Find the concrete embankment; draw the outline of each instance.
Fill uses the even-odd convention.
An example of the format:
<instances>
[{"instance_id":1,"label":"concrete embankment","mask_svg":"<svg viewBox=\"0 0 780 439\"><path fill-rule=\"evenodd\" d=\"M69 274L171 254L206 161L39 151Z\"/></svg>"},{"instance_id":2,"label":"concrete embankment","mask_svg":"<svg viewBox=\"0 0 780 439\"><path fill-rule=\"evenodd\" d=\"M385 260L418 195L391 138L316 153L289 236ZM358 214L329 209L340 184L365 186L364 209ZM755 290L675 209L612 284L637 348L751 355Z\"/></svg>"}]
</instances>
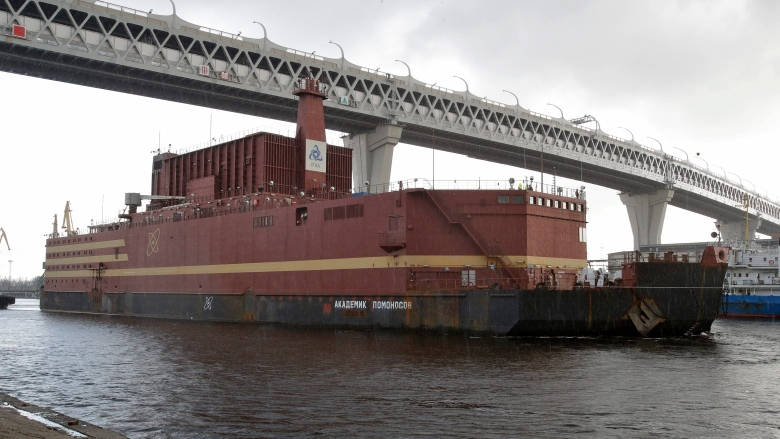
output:
<instances>
[{"instance_id":1,"label":"concrete embankment","mask_svg":"<svg viewBox=\"0 0 780 439\"><path fill-rule=\"evenodd\" d=\"M126 438L123 435L103 429L94 425L62 414L49 409L26 403L5 393L0 393L0 439L11 438L38 438L43 439L66 438L86 438L113 439Z\"/></svg>"}]
</instances>

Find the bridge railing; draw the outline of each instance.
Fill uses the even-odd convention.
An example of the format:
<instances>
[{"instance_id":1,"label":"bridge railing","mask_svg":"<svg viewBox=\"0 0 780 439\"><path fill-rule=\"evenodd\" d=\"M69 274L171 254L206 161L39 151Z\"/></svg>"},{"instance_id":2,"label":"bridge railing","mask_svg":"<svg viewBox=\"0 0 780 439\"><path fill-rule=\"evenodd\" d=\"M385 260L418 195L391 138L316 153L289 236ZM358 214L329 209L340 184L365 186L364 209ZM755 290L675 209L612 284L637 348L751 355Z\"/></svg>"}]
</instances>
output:
<instances>
[{"instance_id":1,"label":"bridge railing","mask_svg":"<svg viewBox=\"0 0 780 439\"><path fill-rule=\"evenodd\" d=\"M143 11L129 7L112 3L106 1L100 0L96 0L94 3L95 5L100 6L118 11L129 14L136 15L146 18L151 14L147 11Z\"/></svg>"}]
</instances>

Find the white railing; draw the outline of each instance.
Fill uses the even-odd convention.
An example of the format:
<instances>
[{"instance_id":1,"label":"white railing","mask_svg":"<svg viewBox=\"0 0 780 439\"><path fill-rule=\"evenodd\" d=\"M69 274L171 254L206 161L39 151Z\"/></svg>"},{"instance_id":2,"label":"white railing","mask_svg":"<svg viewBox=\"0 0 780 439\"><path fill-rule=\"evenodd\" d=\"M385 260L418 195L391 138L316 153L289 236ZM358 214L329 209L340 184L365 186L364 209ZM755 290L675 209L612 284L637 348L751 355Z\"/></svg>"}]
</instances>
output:
<instances>
[{"instance_id":1,"label":"white railing","mask_svg":"<svg viewBox=\"0 0 780 439\"><path fill-rule=\"evenodd\" d=\"M529 181L521 182L511 182L507 180L458 179L452 180L430 180L426 178L415 178L383 184L370 185L355 192L372 194L409 189L450 190L526 190L539 193L586 200L586 193L584 187L572 188L549 184L542 185L538 182Z\"/></svg>"}]
</instances>

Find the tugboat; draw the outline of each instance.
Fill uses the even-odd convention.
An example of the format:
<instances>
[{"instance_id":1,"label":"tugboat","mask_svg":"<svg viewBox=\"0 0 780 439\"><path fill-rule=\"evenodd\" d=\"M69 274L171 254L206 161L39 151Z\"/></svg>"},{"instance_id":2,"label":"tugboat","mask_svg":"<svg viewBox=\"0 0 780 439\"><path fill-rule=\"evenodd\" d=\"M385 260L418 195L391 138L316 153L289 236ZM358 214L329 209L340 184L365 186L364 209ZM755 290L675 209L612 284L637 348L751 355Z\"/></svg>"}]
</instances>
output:
<instances>
[{"instance_id":1,"label":"tugboat","mask_svg":"<svg viewBox=\"0 0 780 439\"><path fill-rule=\"evenodd\" d=\"M434 189L421 179L387 185L352 194L352 150L326 143L323 105L324 85L306 77L297 81L298 114L296 138L261 133L184 154L159 153L153 158L151 194L130 193L125 196L127 211L114 222L90 227L88 234L52 235L46 242L46 276L40 304L43 311L88 313L215 321L238 321L328 327L377 328L507 335L594 335L673 336L707 331L720 308L727 249L711 247L699 262L672 256L656 259L635 257L625 260L619 285L595 286L581 277L586 261L586 199L584 190L509 181L483 188L483 182Z\"/></svg>"}]
</instances>

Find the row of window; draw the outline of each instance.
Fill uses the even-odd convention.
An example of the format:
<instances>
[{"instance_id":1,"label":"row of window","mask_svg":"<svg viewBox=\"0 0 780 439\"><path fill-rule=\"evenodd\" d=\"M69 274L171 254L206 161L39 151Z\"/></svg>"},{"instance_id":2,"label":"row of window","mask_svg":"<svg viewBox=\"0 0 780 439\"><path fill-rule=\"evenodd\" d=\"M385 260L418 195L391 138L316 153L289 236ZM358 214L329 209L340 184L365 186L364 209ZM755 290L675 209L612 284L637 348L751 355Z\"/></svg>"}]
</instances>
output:
<instances>
[{"instance_id":1,"label":"row of window","mask_svg":"<svg viewBox=\"0 0 780 439\"><path fill-rule=\"evenodd\" d=\"M535 204L539 206L543 206L564 209L562 210L566 210L582 212L583 208L582 204L572 202L562 201L555 199L545 198L541 197L529 196L529 204Z\"/></svg>"},{"instance_id":2,"label":"row of window","mask_svg":"<svg viewBox=\"0 0 780 439\"><path fill-rule=\"evenodd\" d=\"M80 238L62 239L58 239L54 240L49 244L52 245L60 245L65 244L78 243L82 242L82 238L78 237ZM88 237L84 237L83 240L85 243L88 239L90 241L94 240L94 237L90 236Z\"/></svg>"},{"instance_id":3,"label":"row of window","mask_svg":"<svg viewBox=\"0 0 780 439\"><path fill-rule=\"evenodd\" d=\"M334 220L338 220L346 218L352 218L363 217L364 210L363 208L363 204L352 204L352 205L332 207L333 208L326 208L324 211L324 219L327 221Z\"/></svg>"},{"instance_id":4,"label":"row of window","mask_svg":"<svg viewBox=\"0 0 780 439\"><path fill-rule=\"evenodd\" d=\"M90 264L75 264L73 265L48 265L44 268L49 271L66 271L82 269L92 269L94 265Z\"/></svg>"},{"instance_id":5,"label":"row of window","mask_svg":"<svg viewBox=\"0 0 780 439\"><path fill-rule=\"evenodd\" d=\"M499 195L498 198L498 203L501 204L515 204L523 204L524 202L524 197L521 195Z\"/></svg>"},{"instance_id":6,"label":"row of window","mask_svg":"<svg viewBox=\"0 0 780 439\"><path fill-rule=\"evenodd\" d=\"M529 196L529 204L534 205L558 208L568 210L582 212L583 208L582 204L572 202L562 201L555 199L546 198L533 196ZM524 197L521 195L498 195L497 200L499 204L524 204Z\"/></svg>"},{"instance_id":7,"label":"row of window","mask_svg":"<svg viewBox=\"0 0 780 439\"><path fill-rule=\"evenodd\" d=\"M269 227L274 225L274 217L272 216L261 216L253 218L253 228Z\"/></svg>"},{"instance_id":8,"label":"row of window","mask_svg":"<svg viewBox=\"0 0 780 439\"><path fill-rule=\"evenodd\" d=\"M735 273L727 272L725 277L743 277L743 273L739 272ZM753 277L750 273L744 273L744 277L746 278ZM765 274L766 279L767 278L773 278L776 277L770 274ZM761 274L760 273L756 273L755 272L757 280L761 278Z\"/></svg>"},{"instance_id":9,"label":"row of window","mask_svg":"<svg viewBox=\"0 0 780 439\"><path fill-rule=\"evenodd\" d=\"M83 250L85 251L69 252L47 253L46 256L47 258L51 258L69 256L92 255L93 254L93 250Z\"/></svg>"}]
</instances>

